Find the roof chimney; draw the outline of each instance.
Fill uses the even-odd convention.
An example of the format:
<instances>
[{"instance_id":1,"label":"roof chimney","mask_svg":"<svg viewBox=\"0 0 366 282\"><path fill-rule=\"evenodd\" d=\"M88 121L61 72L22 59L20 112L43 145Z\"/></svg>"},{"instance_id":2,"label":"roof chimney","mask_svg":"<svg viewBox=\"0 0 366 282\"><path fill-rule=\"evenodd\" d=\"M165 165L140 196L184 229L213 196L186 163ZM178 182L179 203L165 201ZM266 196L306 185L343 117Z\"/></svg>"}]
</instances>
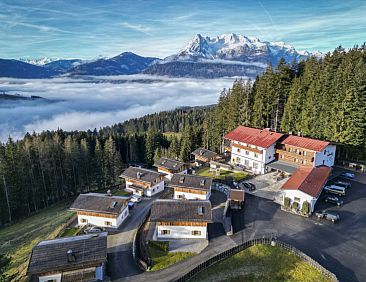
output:
<instances>
[{"instance_id":1,"label":"roof chimney","mask_svg":"<svg viewBox=\"0 0 366 282\"><path fill-rule=\"evenodd\" d=\"M137 179L140 179L141 177L141 172L137 172Z\"/></svg>"},{"instance_id":2,"label":"roof chimney","mask_svg":"<svg viewBox=\"0 0 366 282\"><path fill-rule=\"evenodd\" d=\"M72 249L69 249L67 252L67 259L69 263L74 262L76 262L76 257Z\"/></svg>"}]
</instances>

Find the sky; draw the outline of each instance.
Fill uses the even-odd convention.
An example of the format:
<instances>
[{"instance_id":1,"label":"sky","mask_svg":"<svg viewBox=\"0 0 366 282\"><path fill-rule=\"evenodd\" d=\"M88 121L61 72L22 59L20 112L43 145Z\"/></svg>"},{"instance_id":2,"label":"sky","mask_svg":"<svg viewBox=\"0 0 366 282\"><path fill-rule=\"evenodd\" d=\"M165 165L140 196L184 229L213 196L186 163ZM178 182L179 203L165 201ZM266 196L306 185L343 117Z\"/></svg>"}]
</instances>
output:
<instances>
[{"instance_id":1,"label":"sky","mask_svg":"<svg viewBox=\"0 0 366 282\"><path fill-rule=\"evenodd\" d=\"M41 57L94 59L99 56L111 57L125 51L131 51L144 56L164 57L175 53L185 46L195 34L214 36L225 33L234 33L257 37L264 41L283 41L292 45L299 50L312 50L329 51L340 45L348 47L363 43L366 39L366 1L336 1L312 0L300 1L296 0L284 1L265 0L257 1L240 0L210 1L188 0L182 1L161 0L147 1L135 0L131 1L119 0L0 0L0 58L37 58Z\"/></svg>"}]
</instances>

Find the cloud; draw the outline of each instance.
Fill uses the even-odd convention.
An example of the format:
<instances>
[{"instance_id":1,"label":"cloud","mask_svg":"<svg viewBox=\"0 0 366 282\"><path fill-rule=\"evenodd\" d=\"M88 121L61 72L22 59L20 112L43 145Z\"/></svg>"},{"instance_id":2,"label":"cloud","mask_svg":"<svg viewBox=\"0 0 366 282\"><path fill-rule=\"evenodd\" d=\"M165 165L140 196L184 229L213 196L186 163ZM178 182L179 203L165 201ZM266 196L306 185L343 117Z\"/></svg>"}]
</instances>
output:
<instances>
[{"instance_id":1,"label":"cloud","mask_svg":"<svg viewBox=\"0 0 366 282\"><path fill-rule=\"evenodd\" d=\"M0 89L13 94L18 93L26 96L37 95L56 101L52 103L36 102L0 103L0 140L5 141L9 135L16 139L23 137L26 132L40 132L44 130L56 130L60 128L67 130L86 130L114 124L129 119L164 110L169 110L182 106L206 105L216 103L220 92L224 88L230 88L234 78L226 78L214 80L204 80L179 78L156 77L144 75L135 75L131 76L118 76L91 78L86 80L62 78L35 80L21 79L0 79Z\"/></svg>"},{"instance_id":2,"label":"cloud","mask_svg":"<svg viewBox=\"0 0 366 282\"><path fill-rule=\"evenodd\" d=\"M144 26L140 24L133 24L126 22L122 22L118 24L120 25L127 28L143 33L147 34L147 33L152 30L151 29L150 27Z\"/></svg>"}]
</instances>

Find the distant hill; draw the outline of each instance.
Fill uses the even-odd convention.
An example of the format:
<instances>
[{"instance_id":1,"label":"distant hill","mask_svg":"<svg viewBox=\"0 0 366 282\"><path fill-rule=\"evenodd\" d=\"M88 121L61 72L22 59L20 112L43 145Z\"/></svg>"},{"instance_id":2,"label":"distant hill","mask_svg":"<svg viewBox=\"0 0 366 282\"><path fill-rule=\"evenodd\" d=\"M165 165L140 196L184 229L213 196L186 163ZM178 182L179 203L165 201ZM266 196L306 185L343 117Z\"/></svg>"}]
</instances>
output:
<instances>
[{"instance_id":1,"label":"distant hill","mask_svg":"<svg viewBox=\"0 0 366 282\"><path fill-rule=\"evenodd\" d=\"M48 69L41 66L38 66L31 64L11 59L0 59L0 77L23 78L49 78L57 74L52 69Z\"/></svg>"},{"instance_id":2,"label":"distant hill","mask_svg":"<svg viewBox=\"0 0 366 282\"><path fill-rule=\"evenodd\" d=\"M160 60L160 59L152 57L143 57L135 54L131 52L124 52L117 56L107 59L100 59L93 62L81 64L71 69L68 73L71 75L93 75L97 76L104 75L124 75L135 74L140 73L154 63Z\"/></svg>"},{"instance_id":3,"label":"distant hill","mask_svg":"<svg viewBox=\"0 0 366 282\"><path fill-rule=\"evenodd\" d=\"M83 63L83 61L79 59L62 59L54 61L53 61L43 65L44 67L45 68L50 70L56 73L61 74L65 73L69 71L75 67Z\"/></svg>"}]
</instances>

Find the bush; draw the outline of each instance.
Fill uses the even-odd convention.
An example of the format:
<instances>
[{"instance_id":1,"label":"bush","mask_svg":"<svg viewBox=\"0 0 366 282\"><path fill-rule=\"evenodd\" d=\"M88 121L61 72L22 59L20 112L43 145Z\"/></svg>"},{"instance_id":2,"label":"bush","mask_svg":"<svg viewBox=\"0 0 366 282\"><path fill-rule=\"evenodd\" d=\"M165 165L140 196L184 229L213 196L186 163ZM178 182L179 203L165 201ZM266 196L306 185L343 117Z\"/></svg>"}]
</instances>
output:
<instances>
[{"instance_id":1,"label":"bush","mask_svg":"<svg viewBox=\"0 0 366 282\"><path fill-rule=\"evenodd\" d=\"M285 197L284 202L284 206L287 208L289 208L291 203L291 199L287 197Z\"/></svg>"},{"instance_id":2,"label":"bush","mask_svg":"<svg viewBox=\"0 0 366 282\"><path fill-rule=\"evenodd\" d=\"M301 210L304 215L309 214L310 210L310 206L309 202L305 201L306 202L303 202Z\"/></svg>"},{"instance_id":3,"label":"bush","mask_svg":"<svg viewBox=\"0 0 366 282\"><path fill-rule=\"evenodd\" d=\"M292 209L297 210L299 207L299 203L298 202L294 202L292 205Z\"/></svg>"},{"instance_id":4,"label":"bush","mask_svg":"<svg viewBox=\"0 0 366 282\"><path fill-rule=\"evenodd\" d=\"M169 242L165 241L149 241L150 248L151 247L157 249L164 252L168 252L169 250Z\"/></svg>"}]
</instances>

